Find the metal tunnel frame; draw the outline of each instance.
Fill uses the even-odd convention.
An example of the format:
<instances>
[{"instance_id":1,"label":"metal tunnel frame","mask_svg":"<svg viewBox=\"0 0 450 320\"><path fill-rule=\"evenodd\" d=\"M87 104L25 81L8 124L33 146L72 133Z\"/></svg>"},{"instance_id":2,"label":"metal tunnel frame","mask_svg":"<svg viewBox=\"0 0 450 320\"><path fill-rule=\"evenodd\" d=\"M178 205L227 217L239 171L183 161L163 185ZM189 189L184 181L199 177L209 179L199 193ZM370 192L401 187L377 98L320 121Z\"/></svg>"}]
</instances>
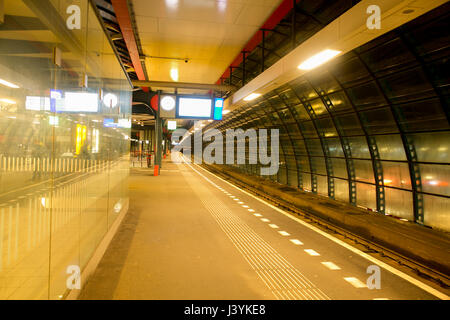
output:
<instances>
[{"instance_id":1,"label":"metal tunnel frame","mask_svg":"<svg viewBox=\"0 0 450 320\"><path fill-rule=\"evenodd\" d=\"M225 116L222 122L209 124L205 129L214 128L224 131L229 128L276 128L280 129L280 171L272 180L350 204L448 231L450 230L450 133L448 103L450 82L447 63L450 51L448 30L450 7L448 3L440 7L274 90ZM258 165L235 165L238 169L250 174L258 174Z\"/></svg>"}]
</instances>

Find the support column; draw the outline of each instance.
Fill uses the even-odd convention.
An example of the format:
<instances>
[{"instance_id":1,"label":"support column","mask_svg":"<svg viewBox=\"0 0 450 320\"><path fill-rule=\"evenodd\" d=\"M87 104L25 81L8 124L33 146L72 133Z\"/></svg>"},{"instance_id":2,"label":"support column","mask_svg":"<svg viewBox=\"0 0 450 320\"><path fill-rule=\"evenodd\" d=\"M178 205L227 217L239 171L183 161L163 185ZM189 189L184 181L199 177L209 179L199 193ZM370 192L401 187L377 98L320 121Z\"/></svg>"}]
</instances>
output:
<instances>
[{"instance_id":1,"label":"support column","mask_svg":"<svg viewBox=\"0 0 450 320\"><path fill-rule=\"evenodd\" d=\"M162 162L162 120L160 117L160 107L158 102L158 108L158 109L156 113L155 122L155 140L156 144L155 165L155 175L159 175ZM160 96L160 90L157 95ZM158 96L158 101L160 100L159 98Z\"/></svg>"}]
</instances>

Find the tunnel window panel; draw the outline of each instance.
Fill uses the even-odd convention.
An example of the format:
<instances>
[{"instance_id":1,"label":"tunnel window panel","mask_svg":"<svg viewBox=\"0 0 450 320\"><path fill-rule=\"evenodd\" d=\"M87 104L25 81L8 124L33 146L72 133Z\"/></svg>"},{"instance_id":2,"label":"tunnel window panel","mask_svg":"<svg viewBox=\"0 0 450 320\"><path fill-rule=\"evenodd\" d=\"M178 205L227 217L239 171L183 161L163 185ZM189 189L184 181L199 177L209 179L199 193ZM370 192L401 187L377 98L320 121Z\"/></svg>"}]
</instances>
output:
<instances>
[{"instance_id":1,"label":"tunnel window panel","mask_svg":"<svg viewBox=\"0 0 450 320\"><path fill-rule=\"evenodd\" d=\"M299 126L304 137L305 138L313 138L317 137L317 133L312 121L307 121L299 123Z\"/></svg>"},{"instance_id":2,"label":"tunnel window panel","mask_svg":"<svg viewBox=\"0 0 450 320\"><path fill-rule=\"evenodd\" d=\"M316 120L315 122L318 129L325 137L332 137L337 136L337 133L332 120L330 119L332 118L326 117L328 118L324 118Z\"/></svg>"},{"instance_id":3,"label":"tunnel window panel","mask_svg":"<svg viewBox=\"0 0 450 320\"><path fill-rule=\"evenodd\" d=\"M295 170L288 170L288 185L294 187L298 187L298 180L297 171Z\"/></svg>"},{"instance_id":4,"label":"tunnel window panel","mask_svg":"<svg viewBox=\"0 0 450 320\"><path fill-rule=\"evenodd\" d=\"M323 103L321 99L319 98L320 99L315 99L311 101L310 102L312 109L314 110L314 114L318 117L329 114L328 113L327 110Z\"/></svg>"},{"instance_id":5,"label":"tunnel window panel","mask_svg":"<svg viewBox=\"0 0 450 320\"><path fill-rule=\"evenodd\" d=\"M287 123L286 125L287 131L291 138L294 139L301 139L302 137L300 132L298 128L296 123Z\"/></svg>"},{"instance_id":6,"label":"tunnel window panel","mask_svg":"<svg viewBox=\"0 0 450 320\"><path fill-rule=\"evenodd\" d=\"M378 46L362 54L361 57L372 71L372 72L377 73L383 70L397 67L398 68L408 63L415 62L415 58L412 54L404 44L400 38L395 38Z\"/></svg>"},{"instance_id":7,"label":"tunnel window panel","mask_svg":"<svg viewBox=\"0 0 450 320\"><path fill-rule=\"evenodd\" d=\"M277 110L281 109L286 108L286 104L282 101L278 95L272 95L268 100L272 108L273 108L276 110Z\"/></svg>"},{"instance_id":8,"label":"tunnel window panel","mask_svg":"<svg viewBox=\"0 0 450 320\"><path fill-rule=\"evenodd\" d=\"M283 100L286 105L290 106L294 106L300 103L300 101L295 93L289 88L279 93L279 95Z\"/></svg>"},{"instance_id":9,"label":"tunnel window panel","mask_svg":"<svg viewBox=\"0 0 450 320\"><path fill-rule=\"evenodd\" d=\"M366 129L369 134L397 133L398 129L393 116L389 108L383 108L379 109L361 112L361 120Z\"/></svg>"},{"instance_id":10,"label":"tunnel window panel","mask_svg":"<svg viewBox=\"0 0 450 320\"><path fill-rule=\"evenodd\" d=\"M327 175L327 171L326 167L325 158L321 157L311 157L311 161L312 161L316 170L315 173L325 175Z\"/></svg>"},{"instance_id":11,"label":"tunnel window panel","mask_svg":"<svg viewBox=\"0 0 450 320\"><path fill-rule=\"evenodd\" d=\"M418 161L427 162L450 163L450 132L441 132L437 133L427 133L413 134L409 135L409 136L413 142Z\"/></svg>"},{"instance_id":12,"label":"tunnel window panel","mask_svg":"<svg viewBox=\"0 0 450 320\"><path fill-rule=\"evenodd\" d=\"M326 141L328 145L329 153L330 156L333 157L344 157L344 153L339 138L327 138Z\"/></svg>"},{"instance_id":13,"label":"tunnel window panel","mask_svg":"<svg viewBox=\"0 0 450 320\"><path fill-rule=\"evenodd\" d=\"M416 45L415 48L421 56L425 56L442 52L442 48L447 48L449 41L449 36L448 32L443 32L443 30L449 30L450 28L447 16L419 26L406 33L406 37L413 40Z\"/></svg>"},{"instance_id":14,"label":"tunnel window panel","mask_svg":"<svg viewBox=\"0 0 450 320\"><path fill-rule=\"evenodd\" d=\"M357 205L366 208L376 211L377 206L376 205L376 193L375 186L373 185L362 183L358 183L357 181L356 185L357 199Z\"/></svg>"},{"instance_id":15,"label":"tunnel window panel","mask_svg":"<svg viewBox=\"0 0 450 320\"><path fill-rule=\"evenodd\" d=\"M282 124L282 122L279 116L276 112L271 112L273 113L269 114L269 117L273 125L277 126L281 126Z\"/></svg>"},{"instance_id":16,"label":"tunnel window panel","mask_svg":"<svg viewBox=\"0 0 450 320\"><path fill-rule=\"evenodd\" d=\"M291 106L291 111L295 119L296 118L298 120L310 120L310 117L308 113L303 105L304 104L298 104L292 107Z\"/></svg>"},{"instance_id":17,"label":"tunnel window panel","mask_svg":"<svg viewBox=\"0 0 450 320\"><path fill-rule=\"evenodd\" d=\"M413 201L412 192L409 191L399 190L391 188L385 188L385 213L392 215L397 217L406 219L410 221L414 221L413 205Z\"/></svg>"},{"instance_id":18,"label":"tunnel window panel","mask_svg":"<svg viewBox=\"0 0 450 320\"><path fill-rule=\"evenodd\" d=\"M323 151L321 143L319 139L308 139L304 141L306 141L308 148L308 150L311 156L323 156Z\"/></svg>"},{"instance_id":19,"label":"tunnel window panel","mask_svg":"<svg viewBox=\"0 0 450 320\"><path fill-rule=\"evenodd\" d=\"M401 103L419 99L423 99L434 95L434 91L420 67L401 72L397 72L389 76L380 79L380 84L389 99L394 103Z\"/></svg>"},{"instance_id":20,"label":"tunnel window panel","mask_svg":"<svg viewBox=\"0 0 450 320\"><path fill-rule=\"evenodd\" d=\"M407 163L399 162L392 162L382 161L383 175L383 182L385 186L396 187L406 189L411 189L411 184L410 177L409 168Z\"/></svg>"},{"instance_id":21,"label":"tunnel window panel","mask_svg":"<svg viewBox=\"0 0 450 320\"><path fill-rule=\"evenodd\" d=\"M358 110L362 110L386 105L387 103L383 96L382 92L378 88L375 82L370 82L356 87L350 88L347 90L349 97L353 104Z\"/></svg>"},{"instance_id":22,"label":"tunnel window panel","mask_svg":"<svg viewBox=\"0 0 450 320\"><path fill-rule=\"evenodd\" d=\"M295 80L290 83L291 87L298 97L301 99L303 98L308 100L311 99L318 97L317 93L316 92L311 86L311 85L301 78L300 78L296 80Z\"/></svg>"},{"instance_id":23,"label":"tunnel window panel","mask_svg":"<svg viewBox=\"0 0 450 320\"><path fill-rule=\"evenodd\" d=\"M340 89L339 85L338 84L327 72L324 72L320 74L309 73L307 77L308 77L310 82L315 87L318 92L324 91L326 94L334 92Z\"/></svg>"},{"instance_id":24,"label":"tunnel window panel","mask_svg":"<svg viewBox=\"0 0 450 320\"><path fill-rule=\"evenodd\" d=\"M446 231L450 230L450 198L447 198L436 196L424 194L423 196L424 206L424 221L425 225L438 229Z\"/></svg>"},{"instance_id":25,"label":"tunnel window panel","mask_svg":"<svg viewBox=\"0 0 450 320\"><path fill-rule=\"evenodd\" d=\"M374 137L375 138L379 154L381 160L406 160L406 156L401 136L399 135L379 135Z\"/></svg>"},{"instance_id":26,"label":"tunnel window panel","mask_svg":"<svg viewBox=\"0 0 450 320\"><path fill-rule=\"evenodd\" d=\"M446 165L419 164L419 168L422 181L422 190L425 192L450 196L450 166Z\"/></svg>"},{"instance_id":27,"label":"tunnel window panel","mask_svg":"<svg viewBox=\"0 0 450 320\"><path fill-rule=\"evenodd\" d=\"M280 118L285 122L283 123L290 123L295 122L295 121L290 113L291 112L287 109L284 109L279 111Z\"/></svg>"},{"instance_id":28,"label":"tunnel window panel","mask_svg":"<svg viewBox=\"0 0 450 320\"><path fill-rule=\"evenodd\" d=\"M280 165L277 178L277 182L283 184L287 184L287 178L286 173L287 171L285 166L284 165Z\"/></svg>"},{"instance_id":29,"label":"tunnel window panel","mask_svg":"<svg viewBox=\"0 0 450 320\"><path fill-rule=\"evenodd\" d=\"M330 108L330 112L334 114L351 111L353 109L352 108L351 104L346 95L343 91L338 91L340 92L336 92L329 95L328 96L332 104Z\"/></svg>"},{"instance_id":30,"label":"tunnel window panel","mask_svg":"<svg viewBox=\"0 0 450 320\"><path fill-rule=\"evenodd\" d=\"M348 139L351 151L352 157L355 158L370 159L371 157L366 138L364 137L349 137Z\"/></svg>"},{"instance_id":31,"label":"tunnel window panel","mask_svg":"<svg viewBox=\"0 0 450 320\"><path fill-rule=\"evenodd\" d=\"M296 139L292 141L294 142L293 143L294 149L296 154L303 155L308 155L306 147L305 142L304 140Z\"/></svg>"},{"instance_id":32,"label":"tunnel window panel","mask_svg":"<svg viewBox=\"0 0 450 320\"><path fill-rule=\"evenodd\" d=\"M363 64L361 62L358 57L354 57L343 63L337 64L333 69L333 73L340 83L345 87L352 85L367 78L369 75Z\"/></svg>"},{"instance_id":33,"label":"tunnel window panel","mask_svg":"<svg viewBox=\"0 0 450 320\"><path fill-rule=\"evenodd\" d=\"M374 178L374 174L373 169L372 162L368 160L353 160L354 163L356 180L365 182L374 183L375 183Z\"/></svg>"},{"instance_id":34,"label":"tunnel window panel","mask_svg":"<svg viewBox=\"0 0 450 320\"><path fill-rule=\"evenodd\" d=\"M317 183L317 194L324 196L328 196L328 183L327 178L326 176L316 175Z\"/></svg>"},{"instance_id":35,"label":"tunnel window panel","mask_svg":"<svg viewBox=\"0 0 450 320\"><path fill-rule=\"evenodd\" d=\"M331 158L334 178L335 177L346 179L348 178L346 163L346 160L344 159Z\"/></svg>"},{"instance_id":36,"label":"tunnel window panel","mask_svg":"<svg viewBox=\"0 0 450 320\"><path fill-rule=\"evenodd\" d=\"M335 179L334 182L335 195L335 199L341 201L349 203L349 198L348 181L346 180L339 179Z\"/></svg>"},{"instance_id":37,"label":"tunnel window panel","mask_svg":"<svg viewBox=\"0 0 450 320\"><path fill-rule=\"evenodd\" d=\"M395 105L394 107L398 116L399 124L405 132L449 129L449 123L439 100L437 99L415 102L399 105Z\"/></svg>"},{"instance_id":38,"label":"tunnel window panel","mask_svg":"<svg viewBox=\"0 0 450 320\"><path fill-rule=\"evenodd\" d=\"M311 191L311 174L307 173L301 173L302 177L302 181L303 187L304 190Z\"/></svg>"},{"instance_id":39,"label":"tunnel window panel","mask_svg":"<svg viewBox=\"0 0 450 320\"><path fill-rule=\"evenodd\" d=\"M335 116L335 119L336 125L340 131L341 131L343 136L351 136L360 135L364 134L364 132L361 128L358 117L357 115L353 113L354 114L339 115Z\"/></svg>"},{"instance_id":40,"label":"tunnel window panel","mask_svg":"<svg viewBox=\"0 0 450 320\"><path fill-rule=\"evenodd\" d=\"M304 172L310 172L310 167L309 158L305 156L297 156L297 160L300 164L300 170Z\"/></svg>"},{"instance_id":41,"label":"tunnel window panel","mask_svg":"<svg viewBox=\"0 0 450 320\"><path fill-rule=\"evenodd\" d=\"M449 82L450 84L450 66L448 62L448 56L450 56L450 48L448 48L441 59L433 61L427 63L425 67L428 71L428 75L433 84L440 90L442 95L449 95L450 93Z\"/></svg>"}]
</instances>

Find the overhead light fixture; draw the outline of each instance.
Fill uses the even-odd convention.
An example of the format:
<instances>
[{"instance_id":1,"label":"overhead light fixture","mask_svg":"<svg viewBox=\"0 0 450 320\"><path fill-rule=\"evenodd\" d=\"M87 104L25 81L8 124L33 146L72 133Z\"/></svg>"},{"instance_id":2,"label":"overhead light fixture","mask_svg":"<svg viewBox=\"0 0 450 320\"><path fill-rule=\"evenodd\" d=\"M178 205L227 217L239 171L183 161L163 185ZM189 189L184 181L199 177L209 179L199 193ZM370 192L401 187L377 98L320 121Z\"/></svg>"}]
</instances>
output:
<instances>
[{"instance_id":1,"label":"overhead light fixture","mask_svg":"<svg viewBox=\"0 0 450 320\"><path fill-rule=\"evenodd\" d=\"M297 67L301 70L310 70L315 68L325 63L333 58L342 52L337 50L326 49L313 56L306 60Z\"/></svg>"},{"instance_id":2,"label":"overhead light fixture","mask_svg":"<svg viewBox=\"0 0 450 320\"><path fill-rule=\"evenodd\" d=\"M0 79L0 84L1 84L8 87L18 89L16 88L20 88L20 87L12 83L2 79Z\"/></svg>"},{"instance_id":3,"label":"overhead light fixture","mask_svg":"<svg viewBox=\"0 0 450 320\"><path fill-rule=\"evenodd\" d=\"M170 71L170 76L173 81L177 82L179 79L179 73L177 68L172 68Z\"/></svg>"},{"instance_id":4,"label":"overhead light fixture","mask_svg":"<svg viewBox=\"0 0 450 320\"><path fill-rule=\"evenodd\" d=\"M16 101L10 99L2 98L1 100L0 98L0 102L3 102L9 104L16 104Z\"/></svg>"},{"instance_id":5,"label":"overhead light fixture","mask_svg":"<svg viewBox=\"0 0 450 320\"><path fill-rule=\"evenodd\" d=\"M244 101L251 101L261 96L261 94L257 93L253 93L249 95L245 98L244 97Z\"/></svg>"}]
</instances>

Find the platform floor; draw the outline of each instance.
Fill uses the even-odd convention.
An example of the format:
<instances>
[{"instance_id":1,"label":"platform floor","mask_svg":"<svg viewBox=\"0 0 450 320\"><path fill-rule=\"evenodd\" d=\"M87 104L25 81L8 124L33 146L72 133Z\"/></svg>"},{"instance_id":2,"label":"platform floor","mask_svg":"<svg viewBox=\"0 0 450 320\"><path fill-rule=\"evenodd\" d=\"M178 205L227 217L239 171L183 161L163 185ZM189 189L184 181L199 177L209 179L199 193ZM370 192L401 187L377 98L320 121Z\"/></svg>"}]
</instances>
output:
<instances>
[{"instance_id":1,"label":"platform floor","mask_svg":"<svg viewBox=\"0 0 450 320\"><path fill-rule=\"evenodd\" d=\"M367 268L375 263L347 246L333 241L323 233L282 213L222 180L194 164L176 164L166 160L163 165L160 176L153 178L153 172L147 169L133 169L130 179L130 209L95 272L81 292L79 299L237 299L437 299L436 292L420 282L412 283L393 270L380 269L380 289L369 289L366 284L369 276Z\"/></svg>"}]
</instances>

